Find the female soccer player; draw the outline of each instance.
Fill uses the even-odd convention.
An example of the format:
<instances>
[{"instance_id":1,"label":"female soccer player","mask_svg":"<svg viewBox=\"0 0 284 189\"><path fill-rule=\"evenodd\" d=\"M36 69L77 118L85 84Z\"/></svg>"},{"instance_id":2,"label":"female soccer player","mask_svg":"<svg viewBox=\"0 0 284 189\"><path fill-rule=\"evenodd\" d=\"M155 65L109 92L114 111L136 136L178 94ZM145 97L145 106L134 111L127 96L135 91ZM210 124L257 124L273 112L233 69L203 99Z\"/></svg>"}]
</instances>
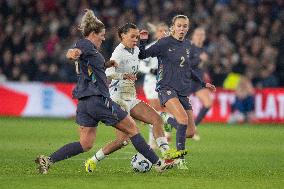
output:
<instances>
[{"instance_id":1,"label":"female soccer player","mask_svg":"<svg viewBox=\"0 0 284 189\"><path fill-rule=\"evenodd\" d=\"M140 66L139 70L140 72L145 74L143 86L143 89L145 93L147 99L150 106L154 108L156 111L161 112L165 111L162 106L161 106L158 98L158 94L155 90L156 85L156 81L158 66L158 59L155 57L150 57L148 58L140 61ZM155 41L154 41L145 47L148 48L154 44L160 39L166 36L168 32L169 28L168 27L165 23L160 23L156 25L154 25L150 23L148 23L148 25L154 33L154 37ZM156 148L157 146L154 135L153 134L153 128L150 124L149 131L149 138L148 143L151 147L152 148Z\"/></svg>"},{"instance_id":2,"label":"female soccer player","mask_svg":"<svg viewBox=\"0 0 284 189\"><path fill-rule=\"evenodd\" d=\"M139 152L150 161L154 164L157 171L162 171L173 166L174 161L167 161L160 159L155 153L147 144L139 132L133 119L129 116L127 112L121 109L120 106L111 100L107 84L107 80L105 72L105 60L98 50L105 38L105 27L103 23L95 17L93 11L87 10L82 19L80 28L84 38L79 40L74 47L79 50L80 57L76 64L76 69L78 78L77 85L73 92L73 96L78 99L78 104L77 108L76 121L80 126L79 130L80 140L81 141L67 144L49 156L40 155L36 159L36 163L39 164L39 172L43 174L47 173L50 166L57 162L90 150L93 146L96 136L96 128L100 120L107 125L111 125L127 135L138 152Z\"/></svg>"},{"instance_id":3,"label":"female soccer player","mask_svg":"<svg viewBox=\"0 0 284 189\"><path fill-rule=\"evenodd\" d=\"M139 36L139 31L136 25L128 23L118 29L118 35L121 41L121 43L117 46L112 54L111 60L116 62L119 65L115 68L113 67L106 70L107 77L112 80L110 88L111 99L118 104L125 110L130 113L131 117L140 121L153 125L154 136L164 158L171 159L180 157L186 153L185 151L178 152L174 149L170 149L166 138L164 134L163 126L164 122L157 112L151 107L145 103L137 99L136 95L135 82L139 67L139 61L138 57L139 51L137 44ZM91 172L95 170L97 162L102 160L108 155L126 145L129 138L126 134L116 129L116 139L102 148L91 158L86 163L86 170Z\"/></svg>"},{"instance_id":4,"label":"female soccer player","mask_svg":"<svg viewBox=\"0 0 284 189\"><path fill-rule=\"evenodd\" d=\"M206 62L208 60L208 56L203 47L204 42L206 37L205 30L204 28L196 28L193 33L191 42L196 46L197 50L196 56L198 56L196 60L194 66L193 64L192 69L196 71L200 78L203 78L204 74L202 70L202 63ZM199 124L206 115L206 114L211 107L213 102L213 101L210 95L210 90L206 88L203 88L198 82L194 81L192 81L191 86L191 93L194 93L199 99L203 105L203 106L200 111L195 120L195 125L198 126Z\"/></svg>"},{"instance_id":5,"label":"female soccer player","mask_svg":"<svg viewBox=\"0 0 284 189\"><path fill-rule=\"evenodd\" d=\"M178 15L173 18L171 28L172 32L170 36L161 39L149 48L145 50L145 42L148 38L148 32L143 29L140 33L140 40L141 38L139 58L144 59L148 57L157 57L159 61L157 83L156 89L158 92L160 103L166 108L168 112L172 114L177 121L176 145L178 150L184 150L185 146L186 136L194 135L195 129L195 124L194 124L192 108L187 97L190 91L190 83L192 79L196 80L202 84L202 86L208 88L213 91L215 90L215 86L208 83L205 84L196 74L191 68L190 56L192 56L191 48L192 46L190 42L184 39L189 29L189 20L187 16L183 15ZM187 169L185 162L185 158L181 160L179 166L180 169Z\"/></svg>"},{"instance_id":6,"label":"female soccer player","mask_svg":"<svg viewBox=\"0 0 284 189\"><path fill-rule=\"evenodd\" d=\"M204 28L196 28L193 33L192 38L192 42L194 46L194 53L192 61L192 68L197 74L200 78L203 78L204 74L202 70L202 64L208 60L208 56L205 51L203 47L203 44L205 40L205 32ZM202 120L212 105L213 101L210 95L211 91L207 88L203 88L199 82L193 81L192 80L191 85L190 94L194 93L200 100L203 105L203 106L200 111L195 120L195 125L198 126L198 125ZM176 124L176 120L172 119L174 118L169 117L166 122L172 126ZM199 140L201 139L196 131L192 139Z\"/></svg>"}]
</instances>

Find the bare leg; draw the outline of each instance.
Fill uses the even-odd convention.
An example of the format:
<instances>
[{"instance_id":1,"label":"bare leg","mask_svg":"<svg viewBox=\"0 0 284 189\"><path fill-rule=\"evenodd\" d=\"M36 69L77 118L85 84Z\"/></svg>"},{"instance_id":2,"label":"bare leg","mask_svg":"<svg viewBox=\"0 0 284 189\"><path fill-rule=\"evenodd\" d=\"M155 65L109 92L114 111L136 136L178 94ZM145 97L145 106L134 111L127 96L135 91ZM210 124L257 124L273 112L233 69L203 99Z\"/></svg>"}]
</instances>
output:
<instances>
[{"instance_id":1,"label":"bare leg","mask_svg":"<svg viewBox=\"0 0 284 189\"><path fill-rule=\"evenodd\" d=\"M153 127L153 131L154 137L159 148L163 154L169 149L169 146L167 140L165 136L163 127L164 123L162 119L158 113L151 107L145 103L141 102L140 103L135 106L135 107L131 109L130 113L132 117L145 123L151 124Z\"/></svg>"},{"instance_id":2,"label":"bare leg","mask_svg":"<svg viewBox=\"0 0 284 189\"><path fill-rule=\"evenodd\" d=\"M104 155L108 155L120 149L128 144L129 136L128 138L127 134L123 133L123 132L116 129L116 139L113 141L112 141L102 148L102 149Z\"/></svg>"},{"instance_id":3,"label":"bare leg","mask_svg":"<svg viewBox=\"0 0 284 189\"><path fill-rule=\"evenodd\" d=\"M204 107L208 108L212 107L213 101L210 95L212 93L208 90L210 89L204 88L200 90L195 93L195 94L201 102L202 103Z\"/></svg>"},{"instance_id":4,"label":"bare leg","mask_svg":"<svg viewBox=\"0 0 284 189\"><path fill-rule=\"evenodd\" d=\"M165 112L165 108L160 105L160 103L158 99L149 99L148 102L149 100L149 105L157 111L160 112Z\"/></svg>"},{"instance_id":5,"label":"bare leg","mask_svg":"<svg viewBox=\"0 0 284 189\"><path fill-rule=\"evenodd\" d=\"M210 91L207 89L202 89L200 90L195 93L196 95L200 100L203 105L203 106L200 111L195 120L195 124L198 125L199 125L199 124L203 119L204 118L211 107L213 103L213 101L210 95Z\"/></svg>"},{"instance_id":6,"label":"bare leg","mask_svg":"<svg viewBox=\"0 0 284 189\"><path fill-rule=\"evenodd\" d=\"M93 146L96 136L96 127L86 127L80 126L79 130L80 140L80 144L81 144L84 151L85 152L90 150Z\"/></svg>"},{"instance_id":7,"label":"bare leg","mask_svg":"<svg viewBox=\"0 0 284 189\"><path fill-rule=\"evenodd\" d=\"M147 123L153 125L153 129L154 137L156 138L160 137L164 137L164 133L163 126L164 123L162 119L158 113L151 107L145 103L141 102L140 103L135 106L135 107L131 109L130 114L132 117L145 123Z\"/></svg>"},{"instance_id":8,"label":"bare leg","mask_svg":"<svg viewBox=\"0 0 284 189\"><path fill-rule=\"evenodd\" d=\"M193 111L191 110L187 110L186 112L188 117L188 121L186 133L186 137L188 138L192 138L194 135L196 131L196 128L193 115Z\"/></svg>"},{"instance_id":9,"label":"bare leg","mask_svg":"<svg viewBox=\"0 0 284 189\"><path fill-rule=\"evenodd\" d=\"M178 98L173 98L169 100L168 100L165 105L166 106L166 110L170 113L172 114L179 124L187 125L188 123L188 117L186 112L180 102Z\"/></svg>"},{"instance_id":10,"label":"bare leg","mask_svg":"<svg viewBox=\"0 0 284 189\"><path fill-rule=\"evenodd\" d=\"M160 103L159 99L148 99L148 104L158 112L164 112L165 110L165 108L160 105ZM148 144L152 147L150 148L156 149L157 147L157 146L154 135L153 129L153 125L150 124L149 129L149 135Z\"/></svg>"}]
</instances>

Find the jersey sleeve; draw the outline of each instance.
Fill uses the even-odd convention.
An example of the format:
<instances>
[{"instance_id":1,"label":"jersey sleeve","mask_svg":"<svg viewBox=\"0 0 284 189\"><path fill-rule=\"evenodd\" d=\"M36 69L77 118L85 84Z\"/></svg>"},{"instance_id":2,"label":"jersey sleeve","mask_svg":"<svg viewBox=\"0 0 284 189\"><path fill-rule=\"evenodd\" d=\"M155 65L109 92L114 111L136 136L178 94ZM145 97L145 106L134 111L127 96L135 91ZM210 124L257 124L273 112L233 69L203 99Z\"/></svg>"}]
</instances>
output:
<instances>
[{"instance_id":1,"label":"jersey sleeve","mask_svg":"<svg viewBox=\"0 0 284 189\"><path fill-rule=\"evenodd\" d=\"M142 60L140 60L139 67L139 71L142 73L146 74L150 73L151 68L148 66L147 65L147 64L149 60L149 58Z\"/></svg>"},{"instance_id":2,"label":"jersey sleeve","mask_svg":"<svg viewBox=\"0 0 284 189\"><path fill-rule=\"evenodd\" d=\"M107 68L105 74L106 72L106 75L108 79L121 80L123 79L123 74L121 73L117 73L115 67L110 67L112 68ZM122 57L123 56L121 52L122 51L120 51L116 49L115 49L111 56L110 60L115 60L119 67L120 63L121 65Z\"/></svg>"},{"instance_id":3,"label":"jersey sleeve","mask_svg":"<svg viewBox=\"0 0 284 189\"><path fill-rule=\"evenodd\" d=\"M191 49L190 58L192 62L192 67L197 67L201 60L200 61L199 55L200 57L200 52L199 52L197 47L194 46L196 45L191 44Z\"/></svg>"},{"instance_id":4,"label":"jersey sleeve","mask_svg":"<svg viewBox=\"0 0 284 189\"><path fill-rule=\"evenodd\" d=\"M207 86L206 85L206 84L198 75L192 68L190 68L191 76L191 78L197 82L199 82L202 86L203 87Z\"/></svg>"},{"instance_id":5,"label":"jersey sleeve","mask_svg":"<svg viewBox=\"0 0 284 189\"><path fill-rule=\"evenodd\" d=\"M118 49L115 49L113 52L111 57L110 60L112 60L117 61L115 62L119 65L118 66L121 64L122 60L123 53Z\"/></svg>"},{"instance_id":6,"label":"jersey sleeve","mask_svg":"<svg viewBox=\"0 0 284 189\"><path fill-rule=\"evenodd\" d=\"M162 46L160 40L156 43L154 44L150 47L146 49L145 50L146 46L146 40L141 40L140 43L139 48L140 52L138 57L140 58L138 59L144 59L150 57L156 57L160 55Z\"/></svg>"},{"instance_id":7,"label":"jersey sleeve","mask_svg":"<svg viewBox=\"0 0 284 189\"><path fill-rule=\"evenodd\" d=\"M87 43L84 41L81 40L79 41L75 44L74 48L77 48L81 50L82 54L82 56L91 56L89 55L95 56L99 53L98 52L94 47L94 46L89 43Z\"/></svg>"}]
</instances>

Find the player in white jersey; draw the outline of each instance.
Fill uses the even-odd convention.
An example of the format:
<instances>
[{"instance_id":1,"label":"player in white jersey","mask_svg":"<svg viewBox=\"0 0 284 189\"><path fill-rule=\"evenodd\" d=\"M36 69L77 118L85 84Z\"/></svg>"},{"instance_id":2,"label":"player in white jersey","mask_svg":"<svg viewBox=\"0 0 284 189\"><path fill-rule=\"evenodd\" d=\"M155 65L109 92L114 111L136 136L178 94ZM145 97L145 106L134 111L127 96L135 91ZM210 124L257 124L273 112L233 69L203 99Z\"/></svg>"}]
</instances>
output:
<instances>
[{"instance_id":1,"label":"player in white jersey","mask_svg":"<svg viewBox=\"0 0 284 189\"><path fill-rule=\"evenodd\" d=\"M112 99L120 104L122 108L124 108L128 112L141 102L140 100L136 98L136 93L135 84L136 76L139 66L138 53L139 55L139 49L136 45L134 48L130 48L126 47L123 43L120 43L115 49L110 60L114 60L118 64L117 68L111 69L107 69L106 72L107 77L112 80L109 88Z\"/></svg>"},{"instance_id":2,"label":"player in white jersey","mask_svg":"<svg viewBox=\"0 0 284 189\"><path fill-rule=\"evenodd\" d=\"M149 57L149 58L142 60L140 60L140 66L139 70L140 72L145 74L144 82L143 84L143 88L146 98L148 101L149 105L153 107L156 111L163 112L165 112L165 109L161 106L158 98L158 94L156 91L156 86L157 80L156 80L158 65L158 61L157 57ZM154 44L160 39L166 36L169 31L169 30L168 26L164 23L160 23L156 25L154 25L150 23L147 24L154 34L154 39L156 40L150 43L150 44L145 47L148 48ZM153 134L152 126L150 126L149 129L149 144L152 148L156 148L156 143ZM170 135L168 135L167 138L170 139Z\"/></svg>"},{"instance_id":3,"label":"player in white jersey","mask_svg":"<svg viewBox=\"0 0 284 189\"><path fill-rule=\"evenodd\" d=\"M106 72L107 77L112 80L110 87L110 92L112 100L119 104L124 109L134 118L145 123L152 124L155 138L159 148L161 150L162 154L165 159L175 159L187 154L186 150L177 151L173 149L170 149L163 129L164 122L157 112L152 107L137 99L135 85L136 75L139 68L139 61L138 57L139 51L137 44L139 36L139 31L136 25L128 23L118 29L118 34L121 42L115 49L112 55L111 59L117 63L117 67L113 69L107 69ZM86 161L86 171L91 172L95 170L97 162L103 159L108 155L128 144L129 137L122 132L123 131L116 130L116 139L102 148L91 158Z\"/></svg>"}]
</instances>

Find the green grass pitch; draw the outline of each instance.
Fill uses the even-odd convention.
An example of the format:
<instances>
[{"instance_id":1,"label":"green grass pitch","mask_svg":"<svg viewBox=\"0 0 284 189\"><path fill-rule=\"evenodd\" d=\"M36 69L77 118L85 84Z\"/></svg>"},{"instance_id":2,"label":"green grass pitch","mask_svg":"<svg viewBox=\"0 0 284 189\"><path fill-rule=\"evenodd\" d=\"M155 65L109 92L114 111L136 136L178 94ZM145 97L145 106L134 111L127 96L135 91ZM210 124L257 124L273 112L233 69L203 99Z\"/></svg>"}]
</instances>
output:
<instances>
[{"instance_id":1,"label":"green grass pitch","mask_svg":"<svg viewBox=\"0 0 284 189\"><path fill-rule=\"evenodd\" d=\"M201 138L200 142L187 140L187 146L190 152L186 158L188 162L189 170L181 170L173 169L161 174L157 173L152 169L150 173L139 174L132 171L130 167L130 160L135 151L132 144L111 155L99 164L96 172L90 174L85 172L83 162L108 141L114 138L113 128L99 125L95 147L89 152L55 164L47 175L38 175L34 159L39 153L48 155L63 145L78 140L77 127L73 119L54 119L6 118L0 117L0 189L12 188L23 189L48 189L52 188L73 189L124 188L135 189L168 188L172 189L197 188L225 188L239 188L243 189L252 188L260 189L265 188L273 189L284 188L284 125L240 125L204 124L199 127ZM148 129L141 125L140 129L146 138Z\"/></svg>"}]
</instances>

